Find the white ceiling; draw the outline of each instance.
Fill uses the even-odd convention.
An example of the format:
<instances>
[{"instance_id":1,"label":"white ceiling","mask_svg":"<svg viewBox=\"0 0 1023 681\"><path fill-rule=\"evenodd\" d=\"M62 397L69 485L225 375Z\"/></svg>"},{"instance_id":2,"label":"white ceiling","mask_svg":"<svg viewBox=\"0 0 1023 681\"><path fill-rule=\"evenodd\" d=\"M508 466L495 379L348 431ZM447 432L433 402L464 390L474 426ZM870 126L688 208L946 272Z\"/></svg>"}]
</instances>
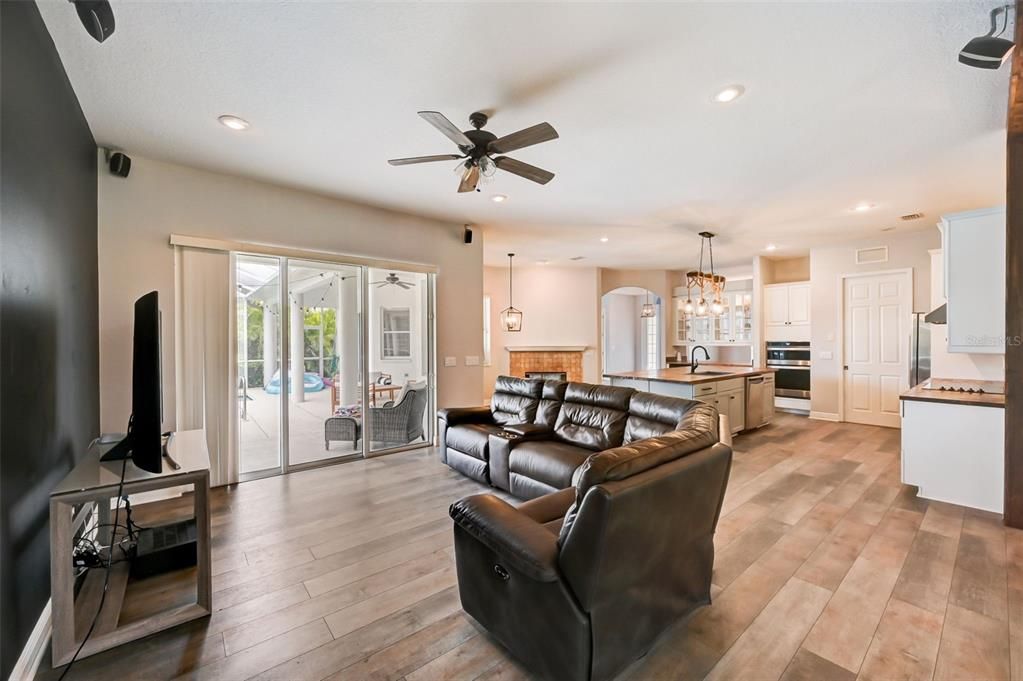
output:
<instances>
[{"instance_id":1,"label":"white ceiling","mask_svg":"<svg viewBox=\"0 0 1023 681\"><path fill-rule=\"evenodd\" d=\"M117 32L102 46L89 38L66 0L40 0L41 9L98 143L158 158L262 179L380 205L485 226L486 262L503 265L505 252L516 251L524 264L537 260L594 265L685 268L695 264L700 229L716 231L716 263L738 264L774 242L780 255L802 252L813 245L877 235L888 225L904 230L930 227L940 213L1003 202L1008 66L992 73L959 65L955 53L971 37L986 32L992 1L839 3L520 4L516 3L113 2ZM546 120L556 127L562 138L510 155L558 173L545 187L502 172L479 194L458 195L451 162L391 168L387 158L454 152L454 146L415 114L422 109L439 110L465 129L473 109L494 112L488 129L500 135ZM712 101L712 94L731 82L745 85L746 96L726 106ZM245 133L230 132L215 121L223 113L239 114L253 124ZM922 221L900 224L897 215L926 212ZM871 212L849 212L861 200L877 205ZM496 192L511 197L501 205L488 200Z\"/></svg>"}]
</instances>

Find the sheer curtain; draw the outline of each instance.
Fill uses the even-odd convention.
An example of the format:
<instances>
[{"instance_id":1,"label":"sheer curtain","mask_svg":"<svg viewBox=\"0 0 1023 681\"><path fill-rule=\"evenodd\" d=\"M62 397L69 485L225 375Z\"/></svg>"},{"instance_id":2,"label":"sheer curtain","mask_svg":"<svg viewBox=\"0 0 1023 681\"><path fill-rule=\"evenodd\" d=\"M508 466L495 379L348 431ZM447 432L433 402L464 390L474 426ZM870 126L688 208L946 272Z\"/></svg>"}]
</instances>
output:
<instances>
[{"instance_id":1,"label":"sheer curtain","mask_svg":"<svg viewBox=\"0 0 1023 681\"><path fill-rule=\"evenodd\" d=\"M236 341L233 255L228 252L175 246L175 272L176 282L175 315L176 398L177 426L178 430L205 429L211 467L211 485L216 486L237 482L239 469L236 443L237 435L236 408L237 367L232 359Z\"/></svg>"}]
</instances>

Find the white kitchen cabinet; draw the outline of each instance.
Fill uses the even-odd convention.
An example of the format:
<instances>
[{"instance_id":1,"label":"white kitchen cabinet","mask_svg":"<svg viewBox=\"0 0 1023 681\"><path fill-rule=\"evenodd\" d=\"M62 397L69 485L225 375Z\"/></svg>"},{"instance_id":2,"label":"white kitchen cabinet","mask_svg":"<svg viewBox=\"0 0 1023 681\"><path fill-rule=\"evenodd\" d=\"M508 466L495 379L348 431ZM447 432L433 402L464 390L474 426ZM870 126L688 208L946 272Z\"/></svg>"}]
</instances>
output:
<instances>
[{"instance_id":1,"label":"white kitchen cabinet","mask_svg":"<svg viewBox=\"0 0 1023 681\"><path fill-rule=\"evenodd\" d=\"M809 281L783 284L764 285L765 330L766 340L810 340L810 312L811 302Z\"/></svg>"},{"instance_id":2,"label":"white kitchen cabinet","mask_svg":"<svg viewBox=\"0 0 1023 681\"><path fill-rule=\"evenodd\" d=\"M1003 509L1004 475L1004 409L999 407L902 400L901 458L903 483L917 486L919 497L1000 513Z\"/></svg>"},{"instance_id":3,"label":"white kitchen cabinet","mask_svg":"<svg viewBox=\"0 0 1023 681\"><path fill-rule=\"evenodd\" d=\"M1005 258L1006 215L1004 206L943 216L939 228L942 232L948 344L948 352L1005 354L1005 293L1006 283Z\"/></svg>"}]
</instances>

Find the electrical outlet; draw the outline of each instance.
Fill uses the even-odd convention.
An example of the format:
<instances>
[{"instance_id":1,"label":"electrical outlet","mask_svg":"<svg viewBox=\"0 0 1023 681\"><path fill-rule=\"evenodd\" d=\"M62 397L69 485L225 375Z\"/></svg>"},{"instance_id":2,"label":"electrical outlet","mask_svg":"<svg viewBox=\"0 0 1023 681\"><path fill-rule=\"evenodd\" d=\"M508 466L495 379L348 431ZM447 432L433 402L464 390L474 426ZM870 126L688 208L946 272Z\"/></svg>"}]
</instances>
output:
<instances>
[{"instance_id":1,"label":"electrical outlet","mask_svg":"<svg viewBox=\"0 0 1023 681\"><path fill-rule=\"evenodd\" d=\"M480 366L480 360L479 356L465 356L465 366Z\"/></svg>"},{"instance_id":2,"label":"electrical outlet","mask_svg":"<svg viewBox=\"0 0 1023 681\"><path fill-rule=\"evenodd\" d=\"M444 357L444 367L453 367L457 366L457 358L452 356L453 357Z\"/></svg>"},{"instance_id":3,"label":"electrical outlet","mask_svg":"<svg viewBox=\"0 0 1023 681\"><path fill-rule=\"evenodd\" d=\"M832 360L833 358L833 353L830 351L822 351L818 354L820 359L828 360Z\"/></svg>"}]
</instances>

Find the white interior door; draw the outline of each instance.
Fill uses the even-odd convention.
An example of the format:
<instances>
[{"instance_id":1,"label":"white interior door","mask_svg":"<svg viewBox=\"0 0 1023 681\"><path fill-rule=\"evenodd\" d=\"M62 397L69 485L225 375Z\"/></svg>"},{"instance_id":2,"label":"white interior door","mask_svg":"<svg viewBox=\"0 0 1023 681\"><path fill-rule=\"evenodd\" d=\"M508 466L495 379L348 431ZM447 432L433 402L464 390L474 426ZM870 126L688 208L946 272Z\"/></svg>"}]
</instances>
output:
<instances>
[{"instance_id":1,"label":"white interior door","mask_svg":"<svg viewBox=\"0 0 1023 681\"><path fill-rule=\"evenodd\" d=\"M912 301L912 275L908 272L844 278L844 419L851 422L892 427L900 427L899 393L908 388L908 322Z\"/></svg>"}]
</instances>

